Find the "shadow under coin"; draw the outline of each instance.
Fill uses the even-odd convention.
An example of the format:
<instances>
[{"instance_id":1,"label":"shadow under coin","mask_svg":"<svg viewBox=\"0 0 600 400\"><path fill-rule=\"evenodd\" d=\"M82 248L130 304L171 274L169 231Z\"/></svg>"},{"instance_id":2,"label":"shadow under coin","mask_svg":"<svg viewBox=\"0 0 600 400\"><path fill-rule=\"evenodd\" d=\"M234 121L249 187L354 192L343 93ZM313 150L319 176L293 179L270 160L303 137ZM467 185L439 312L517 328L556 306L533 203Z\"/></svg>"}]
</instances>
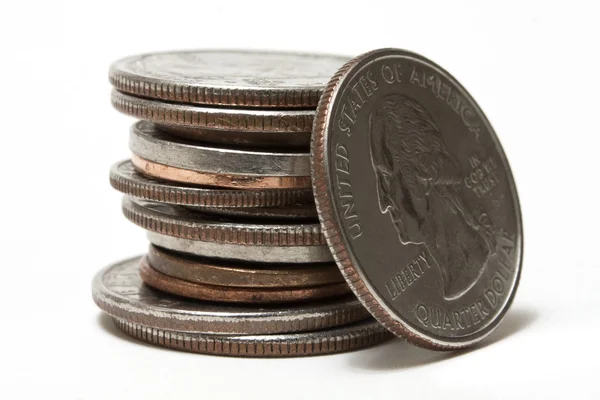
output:
<instances>
[{"instance_id":1,"label":"shadow under coin","mask_svg":"<svg viewBox=\"0 0 600 400\"><path fill-rule=\"evenodd\" d=\"M537 313L527 310L518 309L509 311L497 329L479 345L465 350L451 351L434 351L421 348L410 344L398 338L377 347L363 351L352 353L350 359L350 364L356 368L371 370L398 370L416 367L450 359L493 344L529 327L538 317Z\"/></svg>"}]
</instances>

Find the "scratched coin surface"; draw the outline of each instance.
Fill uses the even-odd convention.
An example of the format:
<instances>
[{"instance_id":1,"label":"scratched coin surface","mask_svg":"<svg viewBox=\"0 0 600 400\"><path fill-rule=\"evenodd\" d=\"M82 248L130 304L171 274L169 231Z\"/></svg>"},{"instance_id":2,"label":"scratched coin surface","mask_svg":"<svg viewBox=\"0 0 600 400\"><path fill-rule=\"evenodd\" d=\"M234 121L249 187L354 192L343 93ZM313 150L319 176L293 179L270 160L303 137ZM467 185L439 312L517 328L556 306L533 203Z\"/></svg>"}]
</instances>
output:
<instances>
[{"instance_id":1,"label":"scratched coin surface","mask_svg":"<svg viewBox=\"0 0 600 400\"><path fill-rule=\"evenodd\" d=\"M250 357L294 357L330 354L361 349L378 344L393 338L393 335L372 318L360 322L331 329L308 332L271 335L212 335L174 331L147 326L113 318L116 326L125 333L137 339L154 345L189 352L227 356Z\"/></svg>"},{"instance_id":2,"label":"scratched coin surface","mask_svg":"<svg viewBox=\"0 0 600 400\"><path fill-rule=\"evenodd\" d=\"M439 350L466 347L489 335L504 316L514 296L520 276L522 253L522 225L517 192L507 159L493 129L481 110L465 89L447 72L422 56L396 49L381 49L358 57L348 63L332 78L319 104L312 142L313 189L324 233L337 263L351 288L373 315L390 330L415 344Z\"/></svg>"},{"instance_id":3,"label":"scratched coin surface","mask_svg":"<svg viewBox=\"0 0 600 400\"><path fill-rule=\"evenodd\" d=\"M130 259L118 262L98 272L92 284L92 296L99 308L113 317L154 328L173 330L183 332L254 335L319 330L363 320L370 315L353 295L331 300L283 306L254 306L230 305L187 299L152 289L142 282L139 272L139 264L141 257L135 257Z\"/></svg>"},{"instance_id":4,"label":"scratched coin surface","mask_svg":"<svg viewBox=\"0 0 600 400\"><path fill-rule=\"evenodd\" d=\"M185 103L255 107L303 107L308 108L316 106L323 89L331 77L349 58L342 56L319 54L249 51L203 50L191 50L137 55L125 58L115 62L110 68L109 78L113 86L121 91L145 97Z\"/></svg>"}]
</instances>

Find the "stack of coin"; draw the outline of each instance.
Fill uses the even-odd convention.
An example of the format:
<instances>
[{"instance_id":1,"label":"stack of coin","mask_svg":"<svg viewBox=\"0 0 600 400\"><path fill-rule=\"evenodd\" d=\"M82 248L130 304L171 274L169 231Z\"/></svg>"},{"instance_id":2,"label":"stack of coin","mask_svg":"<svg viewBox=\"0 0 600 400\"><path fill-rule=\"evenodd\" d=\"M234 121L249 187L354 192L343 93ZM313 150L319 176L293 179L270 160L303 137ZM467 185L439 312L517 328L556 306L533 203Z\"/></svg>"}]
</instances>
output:
<instances>
[{"instance_id":1,"label":"stack of coin","mask_svg":"<svg viewBox=\"0 0 600 400\"><path fill-rule=\"evenodd\" d=\"M145 256L122 262L99 273L94 283L94 297L98 305L114 318L119 328L138 338L155 344L195 352L249 356L294 356L320 354L360 348L391 338L391 334L377 323L354 297L333 260L318 219L311 188L309 145L315 110L325 85L348 58L305 54L212 51L193 51L135 56L118 61L111 67L112 103L117 110L139 119L130 130L131 159L113 165L110 176L113 187L124 193L123 212L128 219L147 230L151 248Z\"/></svg>"}]
</instances>

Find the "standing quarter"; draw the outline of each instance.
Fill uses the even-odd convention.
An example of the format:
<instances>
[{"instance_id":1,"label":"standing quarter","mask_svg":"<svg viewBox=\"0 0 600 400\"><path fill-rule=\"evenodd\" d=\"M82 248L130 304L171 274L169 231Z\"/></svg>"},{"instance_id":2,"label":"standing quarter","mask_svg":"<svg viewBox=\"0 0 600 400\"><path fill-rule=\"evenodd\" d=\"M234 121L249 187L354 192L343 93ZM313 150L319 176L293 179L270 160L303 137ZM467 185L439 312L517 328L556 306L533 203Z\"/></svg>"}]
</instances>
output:
<instances>
[{"instance_id":1,"label":"standing quarter","mask_svg":"<svg viewBox=\"0 0 600 400\"><path fill-rule=\"evenodd\" d=\"M448 350L469 346L489 335L500 322L513 299L519 280L522 256L522 226L518 197L508 162L494 131L480 108L462 86L447 72L422 56L396 49L381 49L359 56L342 67L330 82L319 103L312 139L312 175L317 207L326 239L337 263L350 286L368 310L391 331L417 345L440 350Z\"/></svg>"}]
</instances>

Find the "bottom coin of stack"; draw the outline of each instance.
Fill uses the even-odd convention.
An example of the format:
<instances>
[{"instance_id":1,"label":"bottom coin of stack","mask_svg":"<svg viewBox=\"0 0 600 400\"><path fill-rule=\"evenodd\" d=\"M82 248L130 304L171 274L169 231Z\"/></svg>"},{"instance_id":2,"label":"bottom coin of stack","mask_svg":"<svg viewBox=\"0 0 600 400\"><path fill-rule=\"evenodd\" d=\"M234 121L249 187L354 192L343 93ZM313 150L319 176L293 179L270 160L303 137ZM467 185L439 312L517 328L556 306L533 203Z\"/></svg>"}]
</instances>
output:
<instances>
[{"instance_id":1,"label":"bottom coin of stack","mask_svg":"<svg viewBox=\"0 0 600 400\"><path fill-rule=\"evenodd\" d=\"M99 272L93 283L93 297L98 306L112 317L119 329L137 339L156 345L191 352L236 356L263 357L283 357L317 355L346 351L374 345L390 338L391 334L373 319L354 296L348 295L325 301L309 302L264 306L235 305L217 302L199 301L158 291L143 283L138 270L140 264L145 265L144 258L138 257L118 263Z\"/></svg>"}]
</instances>

